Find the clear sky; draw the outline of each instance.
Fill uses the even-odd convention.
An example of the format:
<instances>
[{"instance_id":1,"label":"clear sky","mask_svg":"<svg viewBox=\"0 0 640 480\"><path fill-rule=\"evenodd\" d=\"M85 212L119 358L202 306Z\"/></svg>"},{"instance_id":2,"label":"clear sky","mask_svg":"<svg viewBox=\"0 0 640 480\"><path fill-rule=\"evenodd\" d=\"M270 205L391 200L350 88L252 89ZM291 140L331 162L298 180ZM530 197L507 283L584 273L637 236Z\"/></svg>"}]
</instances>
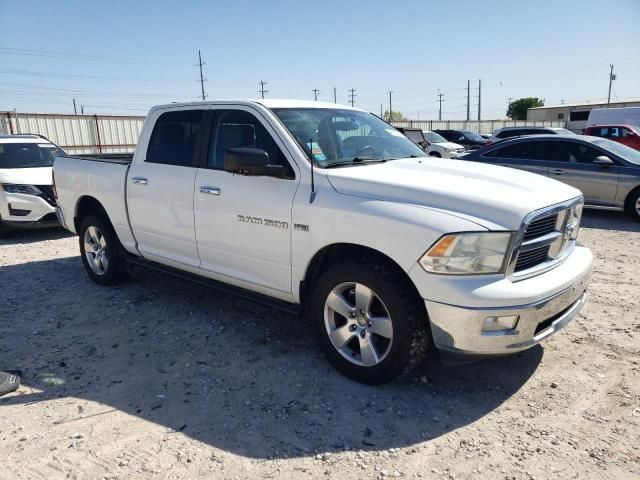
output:
<instances>
[{"instance_id":1,"label":"clear sky","mask_svg":"<svg viewBox=\"0 0 640 480\"><path fill-rule=\"evenodd\" d=\"M267 82L268 97L313 99L312 88L320 89L319 100L333 101L334 85L339 103L348 103L348 89L356 88L356 106L378 113L388 106L388 90L392 91L393 108L412 118L435 119L438 111L437 89L444 93L442 107L444 119L458 119L466 117L466 84L471 79L472 119L477 116L477 79L482 79L482 118L504 118L508 97L536 96L545 98L546 104L607 99L609 64L614 63L617 77L611 99L640 97L640 0L491 0L317 1L191 1L187 0L63 1L0 0L0 110L73 113L72 97L90 113L143 114L153 104L199 99L200 90L196 51L202 50L207 92L210 98L257 98L260 79Z\"/></svg>"}]
</instances>

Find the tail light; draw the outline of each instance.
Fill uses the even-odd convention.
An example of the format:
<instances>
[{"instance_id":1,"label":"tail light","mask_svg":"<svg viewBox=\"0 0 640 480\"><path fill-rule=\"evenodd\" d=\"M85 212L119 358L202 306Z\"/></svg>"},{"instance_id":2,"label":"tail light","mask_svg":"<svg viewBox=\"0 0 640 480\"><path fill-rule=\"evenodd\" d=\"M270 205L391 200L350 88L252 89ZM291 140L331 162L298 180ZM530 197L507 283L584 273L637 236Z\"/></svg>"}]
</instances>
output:
<instances>
[{"instance_id":1,"label":"tail light","mask_svg":"<svg viewBox=\"0 0 640 480\"><path fill-rule=\"evenodd\" d=\"M57 203L58 198L55 179L55 174L52 169L52 190L53 196Z\"/></svg>"}]
</instances>

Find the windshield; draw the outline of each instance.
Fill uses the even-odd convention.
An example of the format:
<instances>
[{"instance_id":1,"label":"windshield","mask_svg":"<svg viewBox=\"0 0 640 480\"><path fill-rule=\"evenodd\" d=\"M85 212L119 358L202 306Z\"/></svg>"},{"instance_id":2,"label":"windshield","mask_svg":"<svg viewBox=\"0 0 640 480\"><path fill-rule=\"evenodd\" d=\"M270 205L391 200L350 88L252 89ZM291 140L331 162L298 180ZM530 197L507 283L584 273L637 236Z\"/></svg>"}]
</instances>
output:
<instances>
[{"instance_id":1,"label":"windshield","mask_svg":"<svg viewBox=\"0 0 640 480\"><path fill-rule=\"evenodd\" d=\"M445 138L438 134L434 132L424 132L424 134L428 141L432 143L446 143L447 141Z\"/></svg>"},{"instance_id":2,"label":"windshield","mask_svg":"<svg viewBox=\"0 0 640 480\"><path fill-rule=\"evenodd\" d=\"M370 113L349 110L322 108L278 108L273 111L317 166L324 168L334 165L361 163L365 161L381 161L426 155L420 148L393 127Z\"/></svg>"},{"instance_id":3,"label":"windshield","mask_svg":"<svg viewBox=\"0 0 640 480\"><path fill-rule=\"evenodd\" d=\"M484 142L486 139L473 132L469 131L463 131L464 136L468 139L474 141L479 141Z\"/></svg>"},{"instance_id":4,"label":"windshield","mask_svg":"<svg viewBox=\"0 0 640 480\"><path fill-rule=\"evenodd\" d=\"M24 168L47 167L52 166L55 158L59 155L64 155L64 152L55 145L48 143L0 143L0 168Z\"/></svg>"},{"instance_id":5,"label":"windshield","mask_svg":"<svg viewBox=\"0 0 640 480\"><path fill-rule=\"evenodd\" d=\"M634 149L620 143L609 140L608 139L598 138L597 140L593 140L593 143L601 147L611 151L615 154L632 163L640 165L640 151Z\"/></svg>"}]
</instances>

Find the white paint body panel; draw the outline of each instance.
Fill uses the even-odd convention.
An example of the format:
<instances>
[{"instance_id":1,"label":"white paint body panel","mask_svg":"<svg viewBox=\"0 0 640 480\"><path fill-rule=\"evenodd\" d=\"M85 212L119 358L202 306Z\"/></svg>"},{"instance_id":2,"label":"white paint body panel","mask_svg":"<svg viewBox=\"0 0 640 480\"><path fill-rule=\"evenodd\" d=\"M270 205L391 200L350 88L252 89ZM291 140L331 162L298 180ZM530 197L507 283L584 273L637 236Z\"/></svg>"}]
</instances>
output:
<instances>
[{"instance_id":1,"label":"white paint body panel","mask_svg":"<svg viewBox=\"0 0 640 480\"><path fill-rule=\"evenodd\" d=\"M580 196L578 191L562 183L522 171L467 162L422 158L396 160L381 164L314 171L316 196L310 203L311 167L299 146L267 107L336 108L333 103L260 100L242 102L209 102L155 107L148 116L129 173L126 165L61 158L55 162L60 208L68 223L73 223L78 200L85 195L92 195L104 206L122 243L129 252L178 268L292 302L299 302L299 286L314 255L324 247L338 243L361 245L383 252L408 273L423 297L443 303L482 304L482 298L459 278L428 274L417 266L417 260L443 234L452 232L518 229L525 215L535 210ZM140 173L154 121L164 110L234 108L248 109L263 120L296 171L296 180L234 176L225 172L193 168L193 182L189 174L163 175ZM527 294L520 288L516 294L514 284L501 276L494 279L491 297L526 301ZM548 285L539 285L550 292L572 280L572 272L557 267L555 274L545 274ZM289 222L287 230L238 221L237 214ZM134 194L128 179L135 175L148 177L153 189L141 187ZM199 191L201 184L221 188L221 196L202 196ZM151 239L162 247L146 249L138 246ZM196 250L185 240L192 228L194 232ZM307 225L308 231L293 229L294 224ZM134 231L129 227L126 197ZM162 256L162 249L179 254ZM192 217L188 219L190 202Z\"/></svg>"}]
</instances>

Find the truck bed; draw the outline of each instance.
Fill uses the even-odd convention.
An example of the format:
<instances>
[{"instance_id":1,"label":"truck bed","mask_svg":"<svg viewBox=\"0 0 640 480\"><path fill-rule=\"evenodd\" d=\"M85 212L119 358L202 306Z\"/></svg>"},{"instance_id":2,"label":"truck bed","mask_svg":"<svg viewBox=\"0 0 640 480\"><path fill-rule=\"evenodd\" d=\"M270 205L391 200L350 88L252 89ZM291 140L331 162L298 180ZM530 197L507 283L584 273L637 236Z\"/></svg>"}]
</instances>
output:
<instances>
[{"instance_id":1,"label":"truck bed","mask_svg":"<svg viewBox=\"0 0 640 480\"><path fill-rule=\"evenodd\" d=\"M105 153L101 154L95 154L73 155L64 155L59 158L68 158L77 160L81 160L102 162L122 164L127 165L131 163L133 158L133 153Z\"/></svg>"}]
</instances>

